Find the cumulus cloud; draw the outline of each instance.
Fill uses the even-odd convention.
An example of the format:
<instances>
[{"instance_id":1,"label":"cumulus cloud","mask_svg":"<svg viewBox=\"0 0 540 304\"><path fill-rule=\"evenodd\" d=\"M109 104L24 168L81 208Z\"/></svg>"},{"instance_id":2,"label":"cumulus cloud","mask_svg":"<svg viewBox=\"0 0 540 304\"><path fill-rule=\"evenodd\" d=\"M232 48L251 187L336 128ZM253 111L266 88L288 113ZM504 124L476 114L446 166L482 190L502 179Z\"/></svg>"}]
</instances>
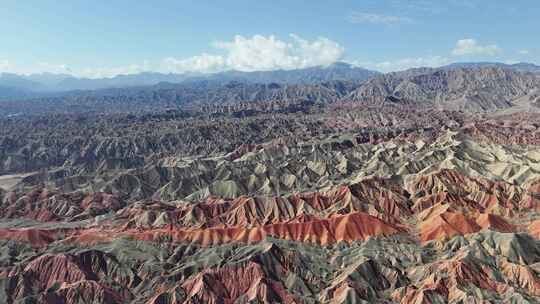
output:
<instances>
[{"instance_id":1,"label":"cumulus cloud","mask_svg":"<svg viewBox=\"0 0 540 304\"><path fill-rule=\"evenodd\" d=\"M56 64L45 62L41 62L30 65L18 66L7 60L0 60L0 72L9 72L23 74L46 72L72 74L76 76L90 78L104 78L150 71L181 73L191 72L210 73L228 70L251 71L259 71L283 69L285 70L329 65L344 58L345 48L338 43L325 37L320 37L313 39L307 39L291 33L285 40L272 35L267 36L261 35L247 36L237 35L228 41L219 41L212 44L214 51L184 58L168 57L157 61L113 67L105 67L71 68L64 64ZM455 60L455 56L474 55L492 56L503 52L496 44L482 45L474 39L463 39L458 41L448 56L428 56L412 57L386 61L362 62L358 61L352 62L356 65L385 72L401 70L418 67L436 67L446 65ZM394 23L405 20L399 17L356 13L357 21L363 20L374 23ZM529 50L518 50L519 55L529 55Z\"/></svg>"},{"instance_id":2,"label":"cumulus cloud","mask_svg":"<svg viewBox=\"0 0 540 304\"><path fill-rule=\"evenodd\" d=\"M455 48L452 50L452 54L456 56L473 55L479 55L494 56L500 53L501 49L497 45L493 44L489 45L482 45L478 43L475 39L463 39L457 41Z\"/></svg>"},{"instance_id":3,"label":"cumulus cloud","mask_svg":"<svg viewBox=\"0 0 540 304\"><path fill-rule=\"evenodd\" d=\"M352 12L348 17L349 22L357 24L364 23L384 25L392 25L406 23L410 23L413 21L411 18L391 15L385 15L373 13L359 12Z\"/></svg>"},{"instance_id":4,"label":"cumulus cloud","mask_svg":"<svg viewBox=\"0 0 540 304\"><path fill-rule=\"evenodd\" d=\"M230 42L216 42L215 46L227 52L226 59L227 65L235 69L245 71L250 71L258 69L267 70L276 69L276 67L285 67L292 68L300 58L289 55L292 45L283 41L277 39L273 36L265 37L260 35L256 35L251 38L248 38L238 35Z\"/></svg>"},{"instance_id":5,"label":"cumulus cloud","mask_svg":"<svg viewBox=\"0 0 540 304\"><path fill-rule=\"evenodd\" d=\"M191 72L210 73L228 70L251 71L303 68L317 66L327 66L343 58L344 48L338 43L324 37L319 37L312 40L305 39L292 33L288 38L283 40L272 35L268 36L256 35L249 37L238 35L229 41L218 41L211 45L214 49L213 54L205 53L185 58L168 57L151 63L146 61L142 64L134 64L112 67L99 67L71 68L64 64L57 64L46 62L40 62L30 65L15 65L8 61L0 61L0 72L9 72L21 74L27 74L49 72L58 74L65 73L87 78L108 78L120 75L135 74L150 71L181 73Z\"/></svg>"},{"instance_id":6,"label":"cumulus cloud","mask_svg":"<svg viewBox=\"0 0 540 304\"><path fill-rule=\"evenodd\" d=\"M321 37L311 42L302 38L297 35L291 34L291 36L298 46L293 46L292 54L297 53L296 55L300 56L301 60L295 68L300 68L314 66L327 66L341 59L345 51L344 47L329 39Z\"/></svg>"},{"instance_id":7,"label":"cumulus cloud","mask_svg":"<svg viewBox=\"0 0 540 304\"><path fill-rule=\"evenodd\" d=\"M242 71L269 70L282 69L292 69L309 67L322 65L323 66L333 63L341 59L345 49L337 43L324 37L320 37L312 41L304 39L297 35L291 34L289 42L278 39L272 35L267 37L260 35L255 35L251 38L238 35L231 41L225 42L216 42L213 46L226 52L225 59L226 68Z\"/></svg>"},{"instance_id":8,"label":"cumulus cloud","mask_svg":"<svg viewBox=\"0 0 540 304\"><path fill-rule=\"evenodd\" d=\"M211 55L206 53L188 58L180 59L170 57L163 60L162 65L163 70L175 72L216 72L225 70L252 71L305 68L315 66L324 66L334 63L343 57L344 49L341 45L327 38L321 37L310 41L292 33L287 41L281 40L274 36L255 35L251 37L245 37L237 34L231 41L220 41L213 43L214 48L223 53L219 55Z\"/></svg>"}]
</instances>

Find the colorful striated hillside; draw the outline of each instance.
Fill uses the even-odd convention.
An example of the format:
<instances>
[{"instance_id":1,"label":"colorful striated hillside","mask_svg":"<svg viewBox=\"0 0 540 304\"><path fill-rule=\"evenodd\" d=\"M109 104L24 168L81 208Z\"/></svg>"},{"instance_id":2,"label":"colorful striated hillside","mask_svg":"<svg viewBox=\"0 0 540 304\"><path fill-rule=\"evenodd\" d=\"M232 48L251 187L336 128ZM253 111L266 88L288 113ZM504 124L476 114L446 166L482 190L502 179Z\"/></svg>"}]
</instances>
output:
<instances>
[{"instance_id":1,"label":"colorful striated hillside","mask_svg":"<svg viewBox=\"0 0 540 304\"><path fill-rule=\"evenodd\" d=\"M119 123L116 136L97 136L83 143L75 132L96 132L100 128L64 130L73 136L49 139L46 143L37 137L1 138L5 146L26 140L35 142L18 155L35 155L26 159L5 152L3 167L8 174L0 182L0 302L9 303L335 303L540 303L540 120L531 114L512 114L504 116L468 116L462 113L414 110L354 108L339 116L340 109L312 116L281 116L288 124L275 124L269 135L258 139L248 122L231 120L223 132L246 131L253 141L235 145L234 136L226 139L230 146L197 156L198 138L214 128L211 122L192 125L201 135L162 134L157 145L156 133L129 139L119 136L125 126ZM148 118L142 123L173 130L174 119ZM22 163L35 172L21 173ZM100 122L86 120L87 125L99 126ZM405 117L414 117L416 127Z\"/></svg>"}]
</instances>

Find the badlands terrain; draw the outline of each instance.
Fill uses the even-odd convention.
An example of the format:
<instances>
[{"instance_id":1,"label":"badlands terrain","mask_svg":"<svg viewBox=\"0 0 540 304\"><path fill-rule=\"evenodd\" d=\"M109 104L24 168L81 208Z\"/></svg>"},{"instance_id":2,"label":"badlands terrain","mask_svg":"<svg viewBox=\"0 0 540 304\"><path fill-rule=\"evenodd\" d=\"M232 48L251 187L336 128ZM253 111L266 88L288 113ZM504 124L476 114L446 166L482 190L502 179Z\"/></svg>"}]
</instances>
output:
<instances>
[{"instance_id":1,"label":"badlands terrain","mask_svg":"<svg viewBox=\"0 0 540 304\"><path fill-rule=\"evenodd\" d=\"M218 75L211 78L126 86L120 88L99 87L48 93L10 89L0 103L0 303L333 303L540 303L540 78L537 69L529 65L468 64L381 74L338 64L325 68L292 72Z\"/></svg>"}]
</instances>

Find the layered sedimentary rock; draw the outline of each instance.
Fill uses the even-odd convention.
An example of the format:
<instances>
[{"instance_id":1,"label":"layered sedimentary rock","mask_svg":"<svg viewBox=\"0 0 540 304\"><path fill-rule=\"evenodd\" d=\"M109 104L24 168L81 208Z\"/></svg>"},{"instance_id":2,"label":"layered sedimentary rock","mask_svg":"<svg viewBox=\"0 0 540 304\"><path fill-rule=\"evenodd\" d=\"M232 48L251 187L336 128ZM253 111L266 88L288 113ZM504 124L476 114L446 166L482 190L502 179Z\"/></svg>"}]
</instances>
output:
<instances>
[{"instance_id":1,"label":"layered sedimentary rock","mask_svg":"<svg viewBox=\"0 0 540 304\"><path fill-rule=\"evenodd\" d=\"M416 303L540 303L540 219L540 166L538 118L530 114L506 114L502 116L470 116L460 112L410 109L395 106L380 108L360 108L344 103L325 113L307 116L285 115L212 121L194 120L192 126L174 114L133 116L29 118L21 136L12 135L21 121L3 121L2 171L9 174L10 182L0 186L0 303ZM38 126L63 136L45 137L30 131ZM118 128L106 129L105 118ZM54 126L66 118L64 128Z\"/></svg>"}]
</instances>

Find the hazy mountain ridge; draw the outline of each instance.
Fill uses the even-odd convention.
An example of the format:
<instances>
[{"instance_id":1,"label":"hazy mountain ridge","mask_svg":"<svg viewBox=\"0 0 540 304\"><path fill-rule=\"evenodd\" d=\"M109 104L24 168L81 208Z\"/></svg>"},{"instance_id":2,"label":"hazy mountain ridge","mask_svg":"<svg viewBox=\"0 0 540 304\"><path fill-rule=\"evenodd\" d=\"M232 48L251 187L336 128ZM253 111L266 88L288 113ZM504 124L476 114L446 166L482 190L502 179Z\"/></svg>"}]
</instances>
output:
<instances>
[{"instance_id":1,"label":"hazy mountain ridge","mask_svg":"<svg viewBox=\"0 0 540 304\"><path fill-rule=\"evenodd\" d=\"M245 72L232 70L210 74L196 73L171 73L145 72L134 74L120 75L107 78L81 78L66 74L43 73L27 75L22 75L11 73L0 73L0 86L26 91L41 92L55 92L79 90L95 90L109 88L117 88L155 85L161 82L177 83L207 80L224 83L232 81L237 81L255 83L277 83L300 84L311 84L338 80L343 81L363 81L382 73L362 68L343 62L337 62L327 67L318 66L300 69ZM468 63L455 63L435 69L446 69L492 67L506 68L524 72L540 73L540 66L530 63L507 64L494 62L472 62ZM413 73L428 70L435 68L415 68L397 73Z\"/></svg>"},{"instance_id":2,"label":"hazy mountain ridge","mask_svg":"<svg viewBox=\"0 0 540 304\"><path fill-rule=\"evenodd\" d=\"M488 66L484 67L440 69L425 68L385 74L373 77L365 81L334 81L312 84L283 84L273 83L265 84L235 81L225 82L214 80L187 81L179 84L165 83L149 86L82 91L73 91L62 93L51 93L45 97L3 104L3 114L25 112L21 107L25 108L27 112L127 112L150 111L172 108L192 108L213 112L253 110L266 111L285 109L294 106L309 107L316 104L325 105L341 102L349 102L367 105L382 105L388 102L402 104L440 107L448 109L482 112L513 107L513 101L540 89L540 78L536 74L517 71L513 69Z\"/></svg>"},{"instance_id":3,"label":"hazy mountain ridge","mask_svg":"<svg viewBox=\"0 0 540 304\"><path fill-rule=\"evenodd\" d=\"M0 86L10 87L37 92L55 92L79 90L96 90L110 88L117 88L155 85L162 82L175 83L190 82L206 80L224 83L234 81L238 81L254 83L271 83L310 84L338 80L349 80L362 81L379 74L379 72L364 69L342 62L338 62L326 67L319 66L300 69L286 70L243 72L234 70L210 74L196 73L172 73L144 72L136 74L120 75L108 78L99 78L95 79L75 77L71 75L46 73L27 75L20 75L9 73L0 74Z\"/></svg>"}]
</instances>

